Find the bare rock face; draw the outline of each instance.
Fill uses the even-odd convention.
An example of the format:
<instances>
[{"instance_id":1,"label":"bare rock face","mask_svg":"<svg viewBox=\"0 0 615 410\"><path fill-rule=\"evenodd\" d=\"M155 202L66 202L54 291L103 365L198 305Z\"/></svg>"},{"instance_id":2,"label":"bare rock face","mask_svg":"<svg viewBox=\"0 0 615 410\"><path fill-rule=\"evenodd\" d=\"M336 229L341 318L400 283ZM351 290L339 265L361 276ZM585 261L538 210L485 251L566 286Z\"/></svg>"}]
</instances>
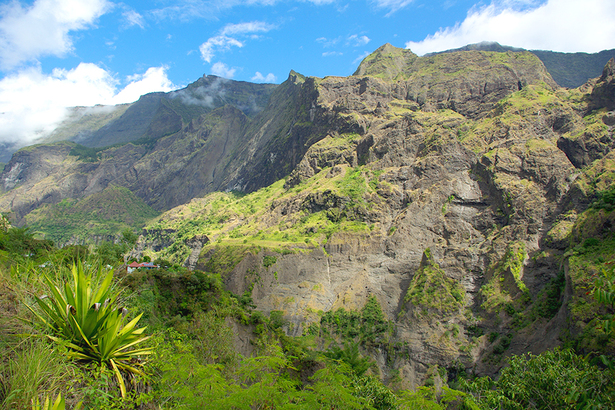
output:
<instances>
[{"instance_id":1,"label":"bare rock face","mask_svg":"<svg viewBox=\"0 0 615 410\"><path fill-rule=\"evenodd\" d=\"M244 258L227 277L229 287L240 294L250 288L258 309L283 311L289 321L288 332L296 336L318 319L317 311L360 310L371 295L376 297L388 319L395 323L395 349L369 352L382 359L381 370L386 379L395 368L409 386L421 383L430 365L465 367L480 374L494 374L503 363L501 353L541 352L559 343L553 336L565 325L565 310L555 317L518 334L506 309L521 309L523 299L536 297L561 269L557 257L565 247L555 233L572 214L563 215L578 198L574 185L578 165L562 142L591 131L584 125L582 104L566 102L539 62L523 52L496 56L477 52L465 66L459 55L443 61L416 58L394 49L394 67L379 79L364 63L353 77L319 80L313 118L328 119L331 125L325 137L312 144L286 181L285 188L299 191L294 199L273 201L267 221L278 221L301 212L308 215L329 210L344 218L360 220L375 227L370 233L334 233L321 248L290 255L276 255L276 264L263 268L263 253ZM379 173L372 190L362 196L370 205L363 211L351 206L351 199L325 188L306 193L300 187L323 172L327 178L338 178L357 168ZM411 78L414 67L432 64L440 68L430 77ZM612 132L600 114L599 131L611 139ZM608 145L601 149L587 148L596 159L611 151ZM503 335L490 342L484 333ZM381 57L375 64L385 64L388 59ZM379 53L393 52L385 46Z\"/></svg>"},{"instance_id":2,"label":"bare rock face","mask_svg":"<svg viewBox=\"0 0 615 410\"><path fill-rule=\"evenodd\" d=\"M204 245L209 242L209 238L205 235L195 235L186 241L187 246L192 250L190 254L184 263L185 266L192 270L196 267L200 253Z\"/></svg>"},{"instance_id":3,"label":"bare rock face","mask_svg":"<svg viewBox=\"0 0 615 410\"><path fill-rule=\"evenodd\" d=\"M604 68L602 76L596 82L589 97L591 101L587 109L591 111L596 110L597 112L588 118L593 124L581 132L575 134L563 135L558 142L558 146L568 157L575 167L580 168L590 165L595 160L603 157L615 147L615 138L613 134L613 127L615 123L615 118L612 112L615 108L615 60L611 59Z\"/></svg>"},{"instance_id":4,"label":"bare rock face","mask_svg":"<svg viewBox=\"0 0 615 410\"><path fill-rule=\"evenodd\" d=\"M611 58L605 66L602 75L593 89L592 93L593 107L598 108L602 108L603 107L610 111L615 109L615 59Z\"/></svg>"}]
</instances>

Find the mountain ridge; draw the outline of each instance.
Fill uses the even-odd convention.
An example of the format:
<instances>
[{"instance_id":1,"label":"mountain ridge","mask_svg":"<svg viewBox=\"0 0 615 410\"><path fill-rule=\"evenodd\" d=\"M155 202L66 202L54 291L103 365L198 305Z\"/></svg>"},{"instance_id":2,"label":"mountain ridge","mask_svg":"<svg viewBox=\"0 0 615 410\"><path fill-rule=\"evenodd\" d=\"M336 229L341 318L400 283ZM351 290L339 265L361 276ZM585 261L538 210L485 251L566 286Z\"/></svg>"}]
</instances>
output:
<instances>
[{"instance_id":1,"label":"mountain ridge","mask_svg":"<svg viewBox=\"0 0 615 410\"><path fill-rule=\"evenodd\" d=\"M319 324L323 313L359 309L374 297L393 329L387 339L361 348L375 357L385 381L398 377L408 386L417 386L432 366L458 366L471 373L495 375L510 354L537 353L566 343L611 354L615 348L591 329L598 312L584 289L603 263L615 260L614 213L609 209L615 176L613 107L615 102L615 59L606 65L601 76L574 90L557 86L539 58L530 52L461 51L422 57L385 45L364 60L354 76L311 78L292 72L286 81L272 90L266 107L250 116L233 105L224 105L185 121L179 131L144 141L103 149L87 160L71 153L74 142L32 147L16 153L1 175L0 208L11 210L15 221L24 222L33 211L68 198L83 200L112 186L123 187L161 214L147 223L131 256L169 259L191 268L220 273L226 287L237 295L249 294L257 308L265 313L282 312L288 334L298 335Z\"/></svg>"},{"instance_id":2,"label":"mountain ridge","mask_svg":"<svg viewBox=\"0 0 615 410\"><path fill-rule=\"evenodd\" d=\"M126 143L144 137L148 123L136 127L134 123L127 127L121 123L130 124L130 115L120 121L103 120L106 126L105 130L100 130L100 126L95 125L90 129L80 129L78 125L83 114L73 122L74 115L70 114L48 137L38 140L37 143L53 142L63 138L92 147L110 146L116 143ZM585 83L588 79L597 77L608 60L615 55L615 50L606 50L596 53L565 53L542 50L528 50L535 54L541 59L556 82L562 86L572 88L578 87ZM241 81L227 80L211 75L205 75L183 89L164 94L170 96L170 100L183 97L186 102L192 100L192 114L180 113L183 117L184 122L204 111L198 109L203 107L208 99L217 107L222 100L215 95L219 86L216 82L226 82L242 84L252 84ZM436 53L429 53L424 56L457 51L496 51L501 52L512 51L516 52L527 51L521 48L503 46L495 42L482 42ZM18 149L8 145L0 148L0 161L7 162L12 154ZM153 97L142 96L145 100L149 100L156 109L159 102L155 96L162 93L152 93ZM151 120L156 114L155 110L150 107L150 111L147 115ZM128 108L134 104L141 105L140 111L145 104L139 100L134 103L128 104ZM91 116L89 109L85 109L85 117ZM260 83L251 85L255 87L261 87ZM265 86L276 87L275 83ZM108 121L117 122L114 126ZM76 106L73 111L80 109ZM208 95L207 88L212 95ZM105 143L99 142L108 139ZM392 48L398 49L388 44Z\"/></svg>"},{"instance_id":3,"label":"mountain ridge","mask_svg":"<svg viewBox=\"0 0 615 410\"><path fill-rule=\"evenodd\" d=\"M541 60L555 81L562 87L575 88L581 86L590 79L598 77L606 63L615 56L615 49L605 50L595 53L590 53L580 52L572 53L558 52L546 50L528 50L521 48L500 45L498 42L482 42L480 43L470 44L460 48L447 50L440 52L426 54L426 56L435 54L459 51L491 51L502 52L511 51L516 52L529 51L538 56Z\"/></svg>"}]
</instances>

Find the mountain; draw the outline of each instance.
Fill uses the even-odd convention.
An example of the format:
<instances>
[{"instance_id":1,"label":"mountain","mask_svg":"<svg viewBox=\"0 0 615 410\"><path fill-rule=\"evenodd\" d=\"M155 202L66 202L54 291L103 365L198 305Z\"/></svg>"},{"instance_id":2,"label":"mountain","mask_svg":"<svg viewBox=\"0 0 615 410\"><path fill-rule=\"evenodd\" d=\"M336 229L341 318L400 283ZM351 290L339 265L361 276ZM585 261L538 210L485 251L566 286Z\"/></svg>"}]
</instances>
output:
<instances>
[{"instance_id":1,"label":"mountain","mask_svg":"<svg viewBox=\"0 0 615 410\"><path fill-rule=\"evenodd\" d=\"M585 53L581 52L573 53L567 53L544 50L529 50L541 60L556 83L563 87L574 88L581 86L588 80L599 76L604 66L610 59L615 57L615 49L611 49L595 53ZM480 43L472 44L456 49L444 51L444 53L458 51L492 51L501 52L512 51L519 52L527 50L508 46L503 46L496 42L482 42Z\"/></svg>"},{"instance_id":2,"label":"mountain","mask_svg":"<svg viewBox=\"0 0 615 410\"><path fill-rule=\"evenodd\" d=\"M109 148L87 148L68 141L34 146L17 151L1 175L0 209L11 211L14 222L38 221L39 233L58 240L40 221L55 219L62 212L78 219L83 241L90 225L98 230L104 217L123 227L139 228L141 235L132 255L171 260L192 268L218 273L232 293L250 296L259 310L285 318L285 331L296 336L324 328L334 343L358 341L362 352L374 357L385 380L408 386L419 385L436 365L454 372L495 375L511 354L536 353L565 344L583 351L615 352L615 346L595 324L605 313L587 293L604 264L615 260L614 201L615 60L609 60L600 76L573 90L559 87L536 54L525 51L458 51L422 57L386 44L364 59L353 76L316 78L293 73L266 97L257 86L243 94L260 108L247 112L243 96L195 114L189 100L163 98L164 113L146 137ZM369 303L380 305L388 326L371 329L369 339L357 338L352 318ZM94 211L96 202L128 204L111 212ZM141 219L126 220L135 212Z\"/></svg>"},{"instance_id":3,"label":"mountain","mask_svg":"<svg viewBox=\"0 0 615 410\"><path fill-rule=\"evenodd\" d=\"M113 106L75 107L71 109L66 119L49 135L39 139L36 143L47 143L65 140L73 141L88 147L102 147L129 142L145 138L156 138L176 131L180 128L179 115L185 122L213 109L229 104L236 106L247 115L251 116L263 108L276 85L272 84L256 84L233 81L210 75L201 78L184 89L168 93L153 93L142 96L136 103ZM605 50L598 53L564 53L541 50L530 50L539 57L556 83L564 87L574 88L582 85L589 79L599 76L603 67L609 59L615 57L615 50ZM525 50L518 48L501 45L495 42L482 42L443 52L470 51L520 52ZM7 162L19 147L11 144L0 144L0 161Z\"/></svg>"},{"instance_id":4,"label":"mountain","mask_svg":"<svg viewBox=\"0 0 615 410\"><path fill-rule=\"evenodd\" d=\"M160 92L143 95L135 103L112 106L75 107L70 110L66 119L48 136L39 139L37 143L46 143L69 140L91 148L98 148L125 144L129 142L152 140L178 132L184 124L199 116L228 104L233 105L249 117L253 116L265 107L272 91L278 86L274 84L257 84L228 80L217 76L209 75L201 78L183 89L166 93ZM0 160L8 161L17 148L13 146L0 147Z\"/></svg>"}]
</instances>

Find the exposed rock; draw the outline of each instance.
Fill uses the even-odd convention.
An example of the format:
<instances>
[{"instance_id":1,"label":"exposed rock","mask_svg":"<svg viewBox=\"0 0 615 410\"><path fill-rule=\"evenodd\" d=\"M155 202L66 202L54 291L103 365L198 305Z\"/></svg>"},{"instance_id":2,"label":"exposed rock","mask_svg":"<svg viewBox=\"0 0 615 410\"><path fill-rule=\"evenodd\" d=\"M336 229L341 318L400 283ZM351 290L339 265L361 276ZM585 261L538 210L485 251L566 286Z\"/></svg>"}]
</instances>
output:
<instances>
[{"instance_id":1,"label":"exposed rock","mask_svg":"<svg viewBox=\"0 0 615 410\"><path fill-rule=\"evenodd\" d=\"M209 242L209 238L205 235L196 235L186 241L186 244L191 250L190 256L185 260L184 264L187 268L193 270L196 266L201 251L204 245Z\"/></svg>"},{"instance_id":2,"label":"exposed rock","mask_svg":"<svg viewBox=\"0 0 615 410\"><path fill-rule=\"evenodd\" d=\"M592 108L605 108L610 111L615 109L615 58L611 58L604 68L602 75L593 89L591 96L593 104Z\"/></svg>"}]
</instances>

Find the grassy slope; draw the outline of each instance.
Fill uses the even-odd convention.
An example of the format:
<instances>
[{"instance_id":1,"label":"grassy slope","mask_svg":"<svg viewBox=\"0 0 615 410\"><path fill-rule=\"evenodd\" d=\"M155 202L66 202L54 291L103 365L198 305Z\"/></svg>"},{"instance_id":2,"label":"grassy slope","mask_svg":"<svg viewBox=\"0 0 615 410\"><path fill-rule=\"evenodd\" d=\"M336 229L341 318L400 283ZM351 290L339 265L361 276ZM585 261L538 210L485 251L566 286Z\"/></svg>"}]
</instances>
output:
<instances>
[{"instance_id":1,"label":"grassy slope","mask_svg":"<svg viewBox=\"0 0 615 410\"><path fill-rule=\"evenodd\" d=\"M158 212L153 210L126 188L110 186L101 192L79 200L66 199L55 205L46 205L30 213L26 218L28 226L35 232L39 233L46 238L64 244L72 238L77 238L83 242L94 235L108 236L115 236L125 229L138 230L149 220L157 216Z\"/></svg>"},{"instance_id":2,"label":"grassy slope","mask_svg":"<svg viewBox=\"0 0 615 410\"><path fill-rule=\"evenodd\" d=\"M341 174L327 178L330 169L325 169L305 183L290 189L285 189L283 180L248 195L232 193L215 193L169 211L145 228L151 230L174 230L171 237L173 245L161 252L161 257L182 261L190 252L184 241L198 235L207 235L212 242L207 248L218 246L257 247L289 251L323 246L335 231L368 233L375 228L375 224L369 224L354 215L367 212L378 204L367 204L363 198L364 193L373 193L377 176L372 170L346 167ZM308 211L311 196L315 197L324 196L338 205L314 212ZM282 214L283 206L296 206L300 211ZM322 140L323 144L332 142Z\"/></svg>"}]
</instances>

